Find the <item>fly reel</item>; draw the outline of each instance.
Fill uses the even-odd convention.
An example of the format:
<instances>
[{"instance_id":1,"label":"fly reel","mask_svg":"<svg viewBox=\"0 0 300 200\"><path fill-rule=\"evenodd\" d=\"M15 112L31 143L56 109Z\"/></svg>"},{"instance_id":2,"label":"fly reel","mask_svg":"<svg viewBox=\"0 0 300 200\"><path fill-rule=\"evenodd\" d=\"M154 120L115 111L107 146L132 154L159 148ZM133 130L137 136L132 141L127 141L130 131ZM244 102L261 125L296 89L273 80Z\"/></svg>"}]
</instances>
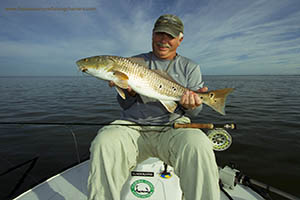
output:
<instances>
[{"instance_id":1,"label":"fly reel","mask_svg":"<svg viewBox=\"0 0 300 200\"><path fill-rule=\"evenodd\" d=\"M216 151L223 151L227 149L231 146L232 142L232 138L231 136L225 129L221 128L215 128L217 129L209 130L207 133L209 138L213 144L213 149Z\"/></svg>"}]
</instances>

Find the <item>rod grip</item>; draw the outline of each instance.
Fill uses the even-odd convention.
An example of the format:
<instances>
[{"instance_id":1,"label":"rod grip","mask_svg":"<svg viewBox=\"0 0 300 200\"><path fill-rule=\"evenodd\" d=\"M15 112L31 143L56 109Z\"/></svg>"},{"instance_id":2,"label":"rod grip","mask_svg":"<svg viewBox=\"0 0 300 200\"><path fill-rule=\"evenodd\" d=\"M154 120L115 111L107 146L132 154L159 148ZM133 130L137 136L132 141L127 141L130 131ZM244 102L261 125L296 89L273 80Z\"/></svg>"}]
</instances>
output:
<instances>
[{"instance_id":1,"label":"rod grip","mask_svg":"<svg viewBox=\"0 0 300 200\"><path fill-rule=\"evenodd\" d=\"M214 128L214 124L210 124L212 123L208 124L194 123L182 124L178 123L174 123L174 128L195 128L208 129L212 129Z\"/></svg>"}]
</instances>

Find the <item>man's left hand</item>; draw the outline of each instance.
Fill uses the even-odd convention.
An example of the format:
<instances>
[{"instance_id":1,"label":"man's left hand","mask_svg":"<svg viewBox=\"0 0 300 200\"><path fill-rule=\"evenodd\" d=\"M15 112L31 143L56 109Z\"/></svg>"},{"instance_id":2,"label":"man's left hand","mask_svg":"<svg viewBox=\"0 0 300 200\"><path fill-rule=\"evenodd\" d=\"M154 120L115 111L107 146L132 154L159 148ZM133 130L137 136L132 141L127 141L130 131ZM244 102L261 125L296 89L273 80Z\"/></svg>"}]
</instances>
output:
<instances>
[{"instance_id":1,"label":"man's left hand","mask_svg":"<svg viewBox=\"0 0 300 200\"><path fill-rule=\"evenodd\" d=\"M195 92L191 91L187 91L182 97L180 101L180 103L184 108L189 109L194 109L202 104L202 101L199 96ZM197 92L201 93L202 92L207 92L208 90L208 88L207 87L203 87L196 91Z\"/></svg>"}]
</instances>

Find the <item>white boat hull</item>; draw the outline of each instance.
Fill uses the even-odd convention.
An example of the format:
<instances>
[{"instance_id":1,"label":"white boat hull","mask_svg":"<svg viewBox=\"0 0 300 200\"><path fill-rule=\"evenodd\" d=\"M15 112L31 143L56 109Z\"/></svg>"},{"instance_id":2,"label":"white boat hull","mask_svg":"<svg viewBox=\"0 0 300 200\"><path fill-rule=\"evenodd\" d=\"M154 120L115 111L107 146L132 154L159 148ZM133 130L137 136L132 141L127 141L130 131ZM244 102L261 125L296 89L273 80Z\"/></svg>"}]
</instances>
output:
<instances>
[{"instance_id":1,"label":"white boat hull","mask_svg":"<svg viewBox=\"0 0 300 200\"><path fill-rule=\"evenodd\" d=\"M173 169L169 166L167 171L170 172L171 176L162 177L161 173L164 169L163 162L155 158L149 158L149 159L139 164L133 172L124 186L121 195L121 200L139 200L143 199L150 200L181 200L182 193L179 184L179 179L173 171ZM87 200L87 181L89 169L89 161L85 161L49 179L15 198L15 200L83 200ZM235 200L263 200L263 198L249 188L238 183L233 189L225 189L228 194ZM228 198L223 191L221 194L221 200L227 200Z\"/></svg>"}]
</instances>

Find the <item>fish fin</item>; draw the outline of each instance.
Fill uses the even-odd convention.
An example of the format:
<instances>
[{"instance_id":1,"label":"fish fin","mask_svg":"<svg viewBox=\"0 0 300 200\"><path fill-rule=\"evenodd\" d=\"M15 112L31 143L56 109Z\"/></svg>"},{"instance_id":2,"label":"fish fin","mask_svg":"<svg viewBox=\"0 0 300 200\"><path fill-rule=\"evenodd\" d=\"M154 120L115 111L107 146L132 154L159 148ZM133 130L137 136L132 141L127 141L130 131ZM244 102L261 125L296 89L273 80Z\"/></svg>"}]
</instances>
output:
<instances>
[{"instance_id":1,"label":"fish fin","mask_svg":"<svg viewBox=\"0 0 300 200\"><path fill-rule=\"evenodd\" d=\"M127 89L128 87L128 79L129 79L127 75L121 72L117 71L115 71L114 74L115 78L116 76L115 80L113 80L115 84L119 87L123 89Z\"/></svg>"},{"instance_id":2,"label":"fish fin","mask_svg":"<svg viewBox=\"0 0 300 200\"><path fill-rule=\"evenodd\" d=\"M166 71L157 69L155 70L151 70L155 72L164 78L170 81L177 83Z\"/></svg>"},{"instance_id":3,"label":"fish fin","mask_svg":"<svg viewBox=\"0 0 300 200\"><path fill-rule=\"evenodd\" d=\"M119 79L124 80L128 80L129 79L127 75L124 73L117 71L116 71L113 73L114 75L115 76Z\"/></svg>"},{"instance_id":4,"label":"fish fin","mask_svg":"<svg viewBox=\"0 0 300 200\"><path fill-rule=\"evenodd\" d=\"M160 101L163 105L168 111L168 112L173 113L174 113L174 112L177 107L177 103L173 101L166 101L160 100Z\"/></svg>"},{"instance_id":5,"label":"fish fin","mask_svg":"<svg viewBox=\"0 0 300 200\"><path fill-rule=\"evenodd\" d=\"M147 68L148 68L148 67L147 63L146 63L144 58L140 57L128 57L127 59L134 63L141 65Z\"/></svg>"},{"instance_id":6,"label":"fish fin","mask_svg":"<svg viewBox=\"0 0 300 200\"><path fill-rule=\"evenodd\" d=\"M158 100L153 98L152 98L142 95L140 95L140 97L142 100L144 104L151 102L155 102Z\"/></svg>"},{"instance_id":7,"label":"fish fin","mask_svg":"<svg viewBox=\"0 0 300 200\"><path fill-rule=\"evenodd\" d=\"M225 115L225 105L226 99L229 93L230 93L235 89L233 88L224 88L226 89L222 89L210 91L203 93L198 93L199 96L202 100L203 98L203 103L204 103L216 111L223 115Z\"/></svg>"},{"instance_id":8,"label":"fish fin","mask_svg":"<svg viewBox=\"0 0 300 200\"><path fill-rule=\"evenodd\" d=\"M125 100L126 98L124 91L119 87L117 85L115 88L118 93L122 98L123 99Z\"/></svg>"},{"instance_id":9,"label":"fish fin","mask_svg":"<svg viewBox=\"0 0 300 200\"><path fill-rule=\"evenodd\" d=\"M128 81L126 80L116 79L118 80L114 80L114 83L120 88L124 89L128 89Z\"/></svg>"}]
</instances>

